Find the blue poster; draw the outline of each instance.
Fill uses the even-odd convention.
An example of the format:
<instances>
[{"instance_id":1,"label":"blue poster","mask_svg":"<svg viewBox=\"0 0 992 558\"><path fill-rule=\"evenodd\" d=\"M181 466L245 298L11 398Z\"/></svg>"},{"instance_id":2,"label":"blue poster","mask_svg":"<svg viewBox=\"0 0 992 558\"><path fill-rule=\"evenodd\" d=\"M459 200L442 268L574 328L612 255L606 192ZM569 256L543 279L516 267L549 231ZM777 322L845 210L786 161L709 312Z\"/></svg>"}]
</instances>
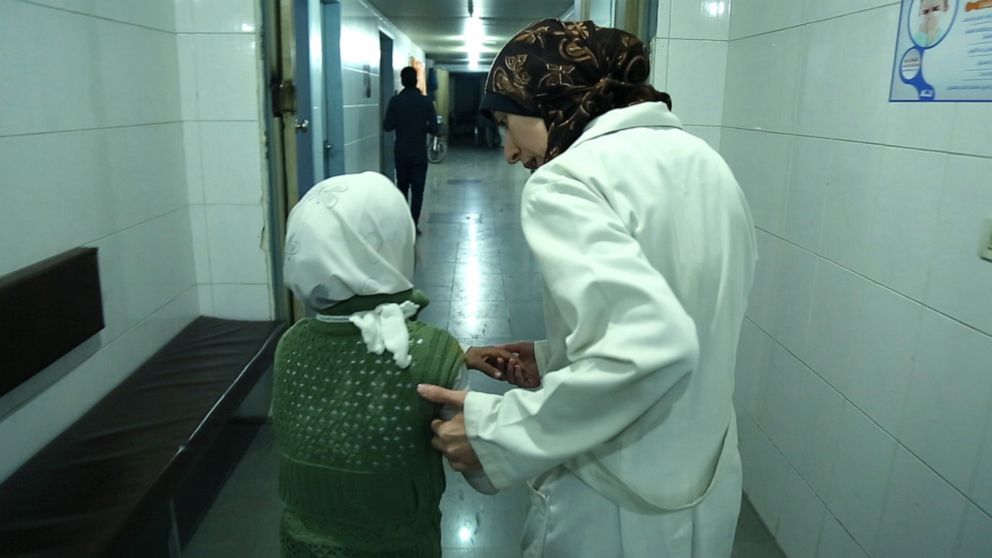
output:
<instances>
[{"instance_id":1,"label":"blue poster","mask_svg":"<svg viewBox=\"0 0 992 558\"><path fill-rule=\"evenodd\" d=\"M992 102L992 0L903 0L890 91L890 102Z\"/></svg>"}]
</instances>

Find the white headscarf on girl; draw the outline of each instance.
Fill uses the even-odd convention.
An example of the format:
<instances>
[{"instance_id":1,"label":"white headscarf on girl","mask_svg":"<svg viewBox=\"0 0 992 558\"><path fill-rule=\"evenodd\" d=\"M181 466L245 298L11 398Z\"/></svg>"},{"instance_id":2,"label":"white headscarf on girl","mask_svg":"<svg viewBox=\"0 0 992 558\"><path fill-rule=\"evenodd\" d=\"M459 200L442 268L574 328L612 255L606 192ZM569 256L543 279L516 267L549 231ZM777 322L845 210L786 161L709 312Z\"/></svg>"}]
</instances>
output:
<instances>
[{"instance_id":1,"label":"white headscarf on girl","mask_svg":"<svg viewBox=\"0 0 992 558\"><path fill-rule=\"evenodd\" d=\"M319 312L355 296L393 294L412 289L415 229L406 201L392 182L378 173L365 173L333 177L317 184L293 208L288 218L284 272L285 285L308 307ZM364 311L345 316L318 314L316 319L329 322L351 322L359 328L369 351L376 354L389 350L398 366L410 366L409 341L406 319L414 315L419 307L412 302L408 302L383 304L370 311Z\"/></svg>"}]
</instances>

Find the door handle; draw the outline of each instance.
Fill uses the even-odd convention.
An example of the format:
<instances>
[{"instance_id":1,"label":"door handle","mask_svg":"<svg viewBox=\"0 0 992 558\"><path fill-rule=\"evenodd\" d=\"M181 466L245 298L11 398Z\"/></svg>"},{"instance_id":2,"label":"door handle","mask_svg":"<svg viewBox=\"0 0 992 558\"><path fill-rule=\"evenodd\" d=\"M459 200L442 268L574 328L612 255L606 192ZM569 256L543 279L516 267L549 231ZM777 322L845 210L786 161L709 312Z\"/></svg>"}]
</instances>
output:
<instances>
[{"instance_id":1,"label":"door handle","mask_svg":"<svg viewBox=\"0 0 992 558\"><path fill-rule=\"evenodd\" d=\"M308 133L310 127L310 123L308 119L301 120L303 121L297 120L295 126L297 132Z\"/></svg>"}]
</instances>

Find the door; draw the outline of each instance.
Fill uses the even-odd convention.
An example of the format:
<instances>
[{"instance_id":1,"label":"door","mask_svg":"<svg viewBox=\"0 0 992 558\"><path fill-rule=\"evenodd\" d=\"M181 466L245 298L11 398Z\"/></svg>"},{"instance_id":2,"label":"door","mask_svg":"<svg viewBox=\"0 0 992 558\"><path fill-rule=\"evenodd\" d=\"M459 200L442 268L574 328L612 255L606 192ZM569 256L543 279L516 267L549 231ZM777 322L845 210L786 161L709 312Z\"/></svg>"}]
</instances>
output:
<instances>
[{"instance_id":1,"label":"door","mask_svg":"<svg viewBox=\"0 0 992 558\"><path fill-rule=\"evenodd\" d=\"M381 124L384 120L389 101L393 97L395 88L393 61L393 40L380 31L380 118L379 122L382 142L380 168L383 175L395 181L394 132L386 132L381 129Z\"/></svg>"},{"instance_id":2,"label":"door","mask_svg":"<svg viewBox=\"0 0 992 558\"><path fill-rule=\"evenodd\" d=\"M339 1L329 0L321 0L324 89L324 121L323 156L324 178L346 173L344 156L343 95L340 39L341 35L341 5Z\"/></svg>"},{"instance_id":3,"label":"door","mask_svg":"<svg viewBox=\"0 0 992 558\"><path fill-rule=\"evenodd\" d=\"M317 182L314 163L312 94L311 82L310 25L308 0L293 0L294 7L293 22L295 41L295 50L294 71L296 91L296 121L295 125L296 135L297 188L299 199Z\"/></svg>"}]
</instances>

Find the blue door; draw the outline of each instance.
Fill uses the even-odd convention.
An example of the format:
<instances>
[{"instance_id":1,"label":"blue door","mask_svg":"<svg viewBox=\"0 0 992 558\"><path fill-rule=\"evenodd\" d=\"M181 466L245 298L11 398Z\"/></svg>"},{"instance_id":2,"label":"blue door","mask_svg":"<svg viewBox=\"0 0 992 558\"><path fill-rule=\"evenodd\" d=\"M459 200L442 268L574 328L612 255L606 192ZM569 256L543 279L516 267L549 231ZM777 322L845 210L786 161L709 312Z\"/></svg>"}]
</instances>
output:
<instances>
[{"instance_id":1,"label":"blue door","mask_svg":"<svg viewBox=\"0 0 992 558\"><path fill-rule=\"evenodd\" d=\"M380 31L380 130L382 143L381 154L381 173L390 179L395 181L394 132L386 132L381 128L381 124L385 117L385 113L389 102L393 96L395 87L393 61L393 40Z\"/></svg>"},{"instance_id":2,"label":"blue door","mask_svg":"<svg viewBox=\"0 0 992 558\"><path fill-rule=\"evenodd\" d=\"M324 0L321 5L322 15L322 28L324 96L324 135L323 142L324 178L345 174L344 145L342 71L340 42L341 30L341 2Z\"/></svg>"},{"instance_id":3,"label":"blue door","mask_svg":"<svg viewBox=\"0 0 992 558\"><path fill-rule=\"evenodd\" d=\"M310 24L309 17L308 0L294 0L293 20L296 52L294 63L294 80L296 88L296 138L297 188L300 199L317 181L314 160L314 140L311 86L311 60L309 33Z\"/></svg>"}]
</instances>

